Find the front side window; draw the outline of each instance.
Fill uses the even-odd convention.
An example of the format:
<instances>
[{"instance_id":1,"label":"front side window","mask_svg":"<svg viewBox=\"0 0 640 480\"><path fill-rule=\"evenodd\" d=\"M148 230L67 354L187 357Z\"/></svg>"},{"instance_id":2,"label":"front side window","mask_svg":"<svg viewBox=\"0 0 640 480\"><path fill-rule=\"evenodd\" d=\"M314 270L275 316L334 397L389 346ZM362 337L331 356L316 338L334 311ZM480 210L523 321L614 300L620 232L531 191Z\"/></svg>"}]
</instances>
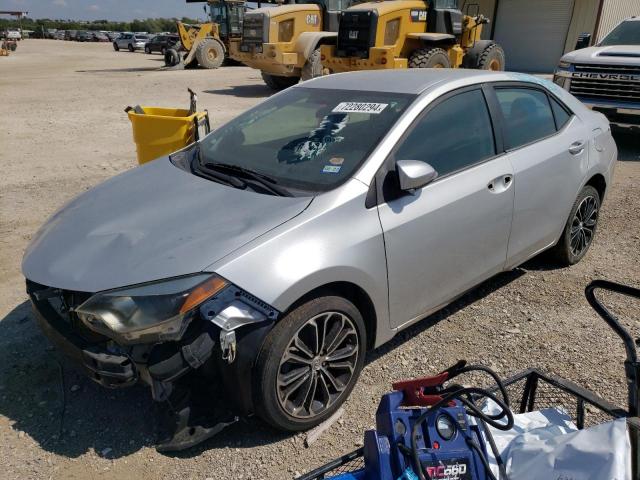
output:
<instances>
[{"instance_id":1,"label":"front side window","mask_svg":"<svg viewBox=\"0 0 640 480\"><path fill-rule=\"evenodd\" d=\"M496 88L496 96L505 121L505 139L507 148L512 149L525 145L553 134L557 131L554 119L547 95L540 90L528 88L507 87L505 88Z\"/></svg>"},{"instance_id":2,"label":"front side window","mask_svg":"<svg viewBox=\"0 0 640 480\"><path fill-rule=\"evenodd\" d=\"M207 136L201 141L199 167L206 171L207 164L224 164L249 169L272 178L282 187L314 192L329 190L351 177L416 96L415 95L363 91L335 90L295 87L258 105Z\"/></svg>"},{"instance_id":3,"label":"front side window","mask_svg":"<svg viewBox=\"0 0 640 480\"><path fill-rule=\"evenodd\" d=\"M385 29L384 38L384 45L389 46L394 45L397 41L399 36L400 22L400 18L396 18L387 22Z\"/></svg>"},{"instance_id":4,"label":"front side window","mask_svg":"<svg viewBox=\"0 0 640 480\"><path fill-rule=\"evenodd\" d=\"M616 27L600 42L599 46L626 45L640 45L640 21L624 21Z\"/></svg>"},{"instance_id":5,"label":"front side window","mask_svg":"<svg viewBox=\"0 0 640 480\"><path fill-rule=\"evenodd\" d=\"M420 160L430 164L438 173L440 177L478 163L496 154L492 125L485 99L481 90L478 89L458 94L441 102L430 110L420 119L411 132L401 143L395 154L395 160Z\"/></svg>"}]
</instances>

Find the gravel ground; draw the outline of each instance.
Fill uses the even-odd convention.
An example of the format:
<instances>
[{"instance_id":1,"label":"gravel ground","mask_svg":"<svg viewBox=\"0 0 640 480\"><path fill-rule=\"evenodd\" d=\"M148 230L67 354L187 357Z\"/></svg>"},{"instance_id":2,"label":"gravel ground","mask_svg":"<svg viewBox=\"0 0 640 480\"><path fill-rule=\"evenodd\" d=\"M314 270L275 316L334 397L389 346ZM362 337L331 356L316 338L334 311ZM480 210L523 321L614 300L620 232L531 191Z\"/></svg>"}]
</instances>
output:
<instances>
[{"instance_id":1,"label":"gravel ground","mask_svg":"<svg viewBox=\"0 0 640 480\"><path fill-rule=\"evenodd\" d=\"M285 479L311 469L360 445L363 430L371 426L378 399L395 379L434 373L462 358L492 366L505 375L532 366L564 376L618 404L625 406L621 345L588 307L582 288L593 278L606 278L638 286L640 261L640 141L637 136L616 134L621 159L603 211L596 241L585 260L573 268L557 269L538 259L489 281L444 310L397 336L393 341L371 353L360 380L346 406L345 416L307 450L303 434L292 436L275 432L256 419L245 419L203 445L180 455L161 455L154 450L154 408L146 390L138 387L123 391L105 391L79 375L50 345L36 328L28 306L19 267L22 253L33 232L51 213L70 198L109 177L135 165L135 151L124 109L128 104L188 106L187 86L201 93L199 106L209 109L215 126L221 124L270 94L257 72L241 66L217 70L157 71L161 57L112 51L110 45L30 40L21 42L15 55L0 59L0 324L0 478L106 479L111 478L223 478ZM637 330L638 306L624 299L612 299L618 314Z\"/></svg>"}]
</instances>

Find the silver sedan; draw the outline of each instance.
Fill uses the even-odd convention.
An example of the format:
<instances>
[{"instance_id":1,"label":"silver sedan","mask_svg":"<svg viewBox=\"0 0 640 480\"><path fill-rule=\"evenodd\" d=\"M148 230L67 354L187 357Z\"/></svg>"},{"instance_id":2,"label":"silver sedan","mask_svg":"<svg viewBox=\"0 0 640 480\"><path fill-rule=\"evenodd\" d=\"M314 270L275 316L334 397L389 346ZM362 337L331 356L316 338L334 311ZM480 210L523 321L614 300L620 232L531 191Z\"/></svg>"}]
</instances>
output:
<instances>
[{"instance_id":1,"label":"silver sedan","mask_svg":"<svg viewBox=\"0 0 640 480\"><path fill-rule=\"evenodd\" d=\"M233 412L256 413L275 427L288 430L306 429L328 418L348 397L364 364L364 354L498 272L510 270L548 248L562 265L580 262L594 240L601 204L611 184L617 151L606 119L551 83L528 75L464 70L409 70L339 74L306 82L271 97L188 148L117 176L73 200L42 226L25 253L23 270L39 323L48 334L86 367L92 379L108 387L128 386L140 380L150 385L154 400L175 402L171 398L198 385L218 385Z\"/></svg>"}]
</instances>

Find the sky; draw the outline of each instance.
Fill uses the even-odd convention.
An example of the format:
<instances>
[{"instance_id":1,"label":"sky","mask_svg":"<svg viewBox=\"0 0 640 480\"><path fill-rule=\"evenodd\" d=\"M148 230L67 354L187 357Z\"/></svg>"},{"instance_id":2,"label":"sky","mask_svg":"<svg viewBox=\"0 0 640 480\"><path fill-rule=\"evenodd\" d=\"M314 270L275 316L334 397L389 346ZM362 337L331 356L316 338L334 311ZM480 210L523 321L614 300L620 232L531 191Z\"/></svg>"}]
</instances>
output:
<instances>
[{"instance_id":1,"label":"sky","mask_svg":"<svg viewBox=\"0 0 640 480\"><path fill-rule=\"evenodd\" d=\"M185 0L135 0L131 1L123 0L0 0L0 10L23 11L28 11L30 18L70 19L75 20L95 20L102 19L124 21L135 19L166 17L184 17L196 18L204 16L203 7L204 3L187 4Z\"/></svg>"}]
</instances>

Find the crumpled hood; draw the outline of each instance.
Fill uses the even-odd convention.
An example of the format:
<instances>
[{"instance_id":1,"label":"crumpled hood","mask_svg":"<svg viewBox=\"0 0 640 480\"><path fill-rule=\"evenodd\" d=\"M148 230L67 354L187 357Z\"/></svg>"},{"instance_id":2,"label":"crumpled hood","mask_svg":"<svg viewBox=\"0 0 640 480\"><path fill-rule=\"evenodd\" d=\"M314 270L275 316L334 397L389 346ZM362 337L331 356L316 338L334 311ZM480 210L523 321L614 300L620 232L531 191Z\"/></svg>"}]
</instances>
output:
<instances>
[{"instance_id":1,"label":"crumpled hood","mask_svg":"<svg viewBox=\"0 0 640 480\"><path fill-rule=\"evenodd\" d=\"M562 61L574 63L608 64L611 65L635 65L640 66L640 46L626 45L610 46L601 47L595 46L574 51L566 54L562 57Z\"/></svg>"},{"instance_id":2,"label":"crumpled hood","mask_svg":"<svg viewBox=\"0 0 640 480\"><path fill-rule=\"evenodd\" d=\"M22 269L26 278L45 285L70 290L93 292L198 272L252 240L292 218L304 210L310 202L310 198L283 197L260 194L247 190L240 190L197 177L174 166L168 158L162 158L117 176L80 195L51 217L34 236L24 255Z\"/></svg>"}]
</instances>

